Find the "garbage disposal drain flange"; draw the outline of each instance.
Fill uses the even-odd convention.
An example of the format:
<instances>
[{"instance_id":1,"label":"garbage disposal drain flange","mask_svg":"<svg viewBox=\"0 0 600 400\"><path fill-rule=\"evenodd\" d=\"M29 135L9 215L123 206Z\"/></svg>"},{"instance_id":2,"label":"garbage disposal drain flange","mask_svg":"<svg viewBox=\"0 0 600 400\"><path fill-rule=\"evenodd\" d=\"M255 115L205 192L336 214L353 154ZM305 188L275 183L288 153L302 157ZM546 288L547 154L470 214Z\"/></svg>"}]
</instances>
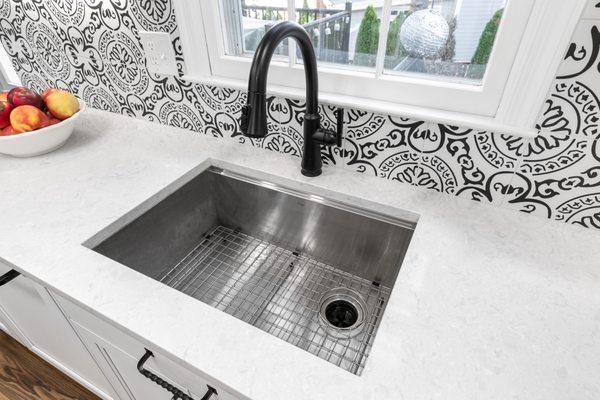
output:
<instances>
[{"instance_id":1,"label":"garbage disposal drain flange","mask_svg":"<svg viewBox=\"0 0 600 400\"><path fill-rule=\"evenodd\" d=\"M320 300L319 317L322 326L326 329L329 334L339 337L350 337L354 336L362 331L362 327L366 319L368 310L366 304L360 295L356 292L350 289L342 287L338 287L324 293Z\"/></svg>"}]
</instances>

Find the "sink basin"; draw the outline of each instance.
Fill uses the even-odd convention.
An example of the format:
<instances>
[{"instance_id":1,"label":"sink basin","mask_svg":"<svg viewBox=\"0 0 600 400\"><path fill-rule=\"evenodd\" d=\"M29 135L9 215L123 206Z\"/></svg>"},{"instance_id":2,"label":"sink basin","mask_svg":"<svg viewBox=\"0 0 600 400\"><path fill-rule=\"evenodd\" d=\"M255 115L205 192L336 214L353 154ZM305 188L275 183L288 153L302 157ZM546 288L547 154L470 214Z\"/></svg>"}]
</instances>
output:
<instances>
[{"instance_id":1,"label":"sink basin","mask_svg":"<svg viewBox=\"0 0 600 400\"><path fill-rule=\"evenodd\" d=\"M86 245L101 254L303 349L357 375L362 372L416 223L344 204L312 194L304 193L216 168L212 166L185 182L168 189L90 239Z\"/></svg>"}]
</instances>

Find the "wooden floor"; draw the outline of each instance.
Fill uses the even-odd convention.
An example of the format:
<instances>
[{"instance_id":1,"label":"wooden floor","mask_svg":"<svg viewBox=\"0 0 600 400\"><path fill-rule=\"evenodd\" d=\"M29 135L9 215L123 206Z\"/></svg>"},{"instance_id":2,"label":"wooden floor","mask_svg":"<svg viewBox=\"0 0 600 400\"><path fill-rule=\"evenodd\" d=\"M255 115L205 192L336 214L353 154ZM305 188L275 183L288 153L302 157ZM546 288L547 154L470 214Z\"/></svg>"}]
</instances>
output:
<instances>
[{"instance_id":1,"label":"wooden floor","mask_svg":"<svg viewBox=\"0 0 600 400\"><path fill-rule=\"evenodd\" d=\"M41 359L0 330L0 400L100 400L100 399Z\"/></svg>"}]
</instances>

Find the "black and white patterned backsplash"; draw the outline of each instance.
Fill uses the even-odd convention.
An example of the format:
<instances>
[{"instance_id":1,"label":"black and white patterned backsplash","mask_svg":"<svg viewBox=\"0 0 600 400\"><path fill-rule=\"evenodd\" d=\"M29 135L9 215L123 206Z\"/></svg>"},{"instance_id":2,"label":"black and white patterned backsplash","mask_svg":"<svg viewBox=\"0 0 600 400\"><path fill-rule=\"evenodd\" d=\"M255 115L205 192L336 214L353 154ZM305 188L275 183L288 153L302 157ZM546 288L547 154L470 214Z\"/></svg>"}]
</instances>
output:
<instances>
[{"instance_id":1,"label":"black and white patterned backsplash","mask_svg":"<svg viewBox=\"0 0 600 400\"><path fill-rule=\"evenodd\" d=\"M591 5L586 11L575 33L543 109L538 125L541 133L533 139L529 139L351 109L345 112L345 138L343 147L324 150L324 161L359 172L573 224L600 229L600 150L598 124L600 117L600 29L600 10ZM246 95L241 91L192 83L177 77L156 75L147 71L139 30L161 31L170 33L181 76L185 67L172 0L0 0L0 39L24 84L38 90L51 86L70 90L93 107L191 130L213 136L232 138L241 143L299 156L302 144L303 101L274 97L268 99L269 135L262 139L250 139L239 135L238 119ZM321 111L325 124L334 125L334 107L322 104Z\"/></svg>"}]
</instances>

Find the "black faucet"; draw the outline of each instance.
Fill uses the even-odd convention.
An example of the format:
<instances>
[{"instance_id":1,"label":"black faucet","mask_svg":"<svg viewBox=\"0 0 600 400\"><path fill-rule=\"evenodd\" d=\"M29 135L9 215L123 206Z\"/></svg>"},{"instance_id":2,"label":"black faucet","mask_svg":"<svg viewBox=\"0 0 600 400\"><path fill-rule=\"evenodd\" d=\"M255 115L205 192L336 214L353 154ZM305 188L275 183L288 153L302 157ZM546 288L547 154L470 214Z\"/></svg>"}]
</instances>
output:
<instances>
[{"instance_id":1,"label":"black faucet","mask_svg":"<svg viewBox=\"0 0 600 400\"><path fill-rule=\"evenodd\" d=\"M303 123L304 140L302 162L302 175L313 177L320 175L322 171L322 161L320 151L321 145L336 145L341 148L342 137L343 109L336 110L337 126L336 131L321 128L318 110L318 83L317 62L312 43L305 29L297 23L286 21L274 26L266 33L256 49L251 68L249 78L247 103L242 109L240 124L242 134L249 137L260 138L265 137L267 133L266 98L267 73L272 56L280 42L289 36L295 39L301 52L305 68L306 90L306 108Z\"/></svg>"}]
</instances>

